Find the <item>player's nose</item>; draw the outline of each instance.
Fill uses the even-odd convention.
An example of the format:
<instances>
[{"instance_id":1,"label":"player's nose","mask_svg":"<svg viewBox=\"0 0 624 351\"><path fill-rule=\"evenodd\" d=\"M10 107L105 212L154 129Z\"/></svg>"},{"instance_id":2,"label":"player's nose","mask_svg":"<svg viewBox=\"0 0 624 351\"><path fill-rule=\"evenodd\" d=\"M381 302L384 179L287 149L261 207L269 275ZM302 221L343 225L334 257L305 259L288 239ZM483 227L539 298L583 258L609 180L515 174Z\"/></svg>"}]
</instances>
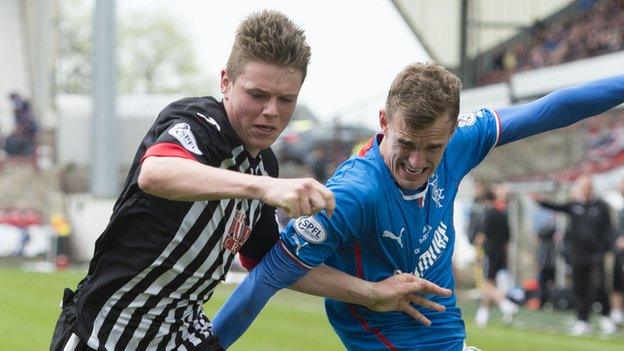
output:
<instances>
[{"instance_id":1,"label":"player's nose","mask_svg":"<svg viewBox=\"0 0 624 351\"><path fill-rule=\"evenodd\" d=\"M272 98L268 100L264 106L263 113L264 116L271 118L276 117L279 115L278 108L278 102L276 98Z\"/></svg>"},{"instance_id":2,"label":"player's nose","mask_svg":"<svg viewBox=\"0 0 624 351\"><path fill-rule=\"evenodd\" d=\"M422 150L417 149L412 151L411 150L408 160L410 167L417 168L421 168L426 166L424 151Z\"/></svg>"}]
</instances>

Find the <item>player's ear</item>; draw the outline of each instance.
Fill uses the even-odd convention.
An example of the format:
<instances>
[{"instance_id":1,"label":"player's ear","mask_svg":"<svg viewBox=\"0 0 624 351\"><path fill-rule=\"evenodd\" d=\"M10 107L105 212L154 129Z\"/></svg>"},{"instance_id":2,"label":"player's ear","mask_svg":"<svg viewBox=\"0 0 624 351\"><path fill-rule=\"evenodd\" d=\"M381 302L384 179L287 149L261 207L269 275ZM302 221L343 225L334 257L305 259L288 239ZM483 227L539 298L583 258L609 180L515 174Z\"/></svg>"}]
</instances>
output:
<instances>
[{"instance_id":1,"label":"player's ear","mask_svg":"<svg viewBox=\"0 0 624 351\"><path fill-rule=\"evenodd\" d=\"M387 111L383 108L382 107L379 111L379 121L381 129L384 134L386 134L389 122L386 112Z\"/></svg>"},{"instance_id":2,"label":"player's ear","mask_svg":"<svg viewBox=\"0 0 624 351\"><path fill-rule=\"evenodd\" d=\"M233 81L230 77L228 73L226 68L221 69L221 74L220 87L225 99L227 100L229 99L230 91Z\"/></svg>"}]
</instances>

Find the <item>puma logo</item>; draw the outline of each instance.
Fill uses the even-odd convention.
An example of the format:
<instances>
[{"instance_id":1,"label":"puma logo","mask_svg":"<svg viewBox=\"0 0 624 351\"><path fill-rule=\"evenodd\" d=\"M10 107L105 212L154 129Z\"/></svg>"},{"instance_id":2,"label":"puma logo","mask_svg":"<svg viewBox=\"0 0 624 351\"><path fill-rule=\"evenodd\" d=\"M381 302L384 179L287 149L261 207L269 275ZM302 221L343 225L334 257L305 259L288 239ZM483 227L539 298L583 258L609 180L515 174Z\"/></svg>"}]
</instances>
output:
<instances>
[{"instance_id":1,"label":"puma logo","mask_svg":"<svg viewBox=\"0 0 624 351\"><path fill-rule=\"evenodd\" d=\"M296 248L295 255L298 256L299 256L299 253L300 249L309 244L307 243L309 242L305 241L304 241L302 245L301 242L300 242L297 235L293 235L293 238L297 247Z\"/></svg>"},{"instance_id":2,"label":"puma logo","mask_svg":"<svg viewBox=\"0 0 624 351\"><path fill-rule=\"evenodd\" d=\"M382 235L383 237L387 237L393 240L396 240L401 248L403 248L402 240L402 236L405 229L406 228L402 228L399 235L398 236L393 233L389 231L385 230L384 231Z\"/></svg>"}]
</instances>

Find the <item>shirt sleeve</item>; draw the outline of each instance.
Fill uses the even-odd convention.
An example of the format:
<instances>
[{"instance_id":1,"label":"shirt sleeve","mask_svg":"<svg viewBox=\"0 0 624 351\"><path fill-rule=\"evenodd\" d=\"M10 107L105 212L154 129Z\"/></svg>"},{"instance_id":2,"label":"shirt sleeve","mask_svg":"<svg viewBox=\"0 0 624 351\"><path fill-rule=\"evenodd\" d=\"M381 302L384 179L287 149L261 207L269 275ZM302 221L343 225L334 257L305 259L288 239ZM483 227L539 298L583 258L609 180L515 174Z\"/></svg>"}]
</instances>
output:
<instances>
[{"instance_id":1,"label":"shirt sleeve","mask_svg":"<svg viewBox=\"0 0 624 351\"><path fill-rule=\"evenodd\" d=\"M215 316L212 322L214 335L216 335L221 346L227 348L235 342L249 327L269 299L279 290L293 284L306 274L308 270L295 263L286 253L281 245L275 245L263 259L259 265L251 270L249 274L233 292Z\"/></svg>"},{"instance_id":2,"label":"shirt sleeve","mask_svg":"<svg viewBox=\"0 0 624 351\"><path fill-rule=\"evenodd\" d=\"M188 106L174 103L163 110L159 116L157 124L153 131L153 143L146 146L146 150L141 159L141 163L148 157L152 156L171 157L180 157L197 161L209 165L218 167L227 153L228 149L217 128L201 121Z\"/></svg>"},{"instance_id":3,"label":"shirt sleeve","mask_svg":"<svg viewBox=\"0 0 624 351\"><path fill-rule=\"evenodd\" d=\"M451 139L445 153L444 159L446 163L446 167L460 179L481 162L492 149L496 146L500 136L501 126L499 117L495 110L488 109L482 109L476 112L463 114L458 117L458 126Z\"/></svg>"},{"instance_id":4,"label":"shirt sleeve","mask_svg":"<svg viewBox=\"0 0 624 351\"><path fill-rule=\"evenodd\" d=\"M278 241L279 237L279 232L276 217L276 211L275 207L264 205L263 206L260 218L254 227L249 237L242 247L239 253L239 259L242 265L248 270L250 270L257 265L260 261Z\"/></svg>"},{"instance_id":5,"label":"shirt sleeve","mask_svg":"<svg viewBox=\"0 0 624 351\"><path fill-rule=\"evenodd\" d=\"M288 254L297 262L304 267L310 269L322 264L339 247L358 238L367 226L366 219L372 217L372 210L366 201L367 193L358 179L350 178L348 183L342 178L336 181L332 179L327 183L327 187L333 192L336 202L336 207L331 219L324 211L312 216L306 216L291 220L281 233L280 243Z\"/></svg>"},{"instance_id":6,"label":"shirt sleeve","mask_svg":"<svg viewBox=\"0 0 624 351\"><path fill-rule=\"evenodd\" d=\"M532 102L501 109L499 111L502 123L502 133L499 145L508 143L540 133L574 124L582 119L602 113L624 102L624 75L597 80L587 83L558 90Z\"/></svg>"}]
</instances>

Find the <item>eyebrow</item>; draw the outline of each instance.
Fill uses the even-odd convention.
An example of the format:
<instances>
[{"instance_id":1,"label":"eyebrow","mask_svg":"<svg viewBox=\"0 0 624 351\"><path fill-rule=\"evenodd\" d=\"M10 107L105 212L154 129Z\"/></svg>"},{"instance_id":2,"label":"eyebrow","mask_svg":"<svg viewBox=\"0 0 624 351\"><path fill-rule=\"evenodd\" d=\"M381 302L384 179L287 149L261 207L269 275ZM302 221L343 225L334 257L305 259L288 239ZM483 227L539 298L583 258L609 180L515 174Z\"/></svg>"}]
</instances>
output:
<instances>
[{"instance_id":1,"label":"eyebrow","mask_svg":"<svg viewBox=\"0 0 624 351\"><path fill-rule=\"evenodd\" d=\"M261 88L256 87L252 87L250 88L245 88L246 91L252 93L259 93L267 95L269 95L271 94L267 91ZM296 94L287 94L283 95L279 95L280 98L284 98L293 99L297 98L298 95Z\"/></svg>"},{"instance_id":2,"label":"eyebrow","mask_svg":"<svg viewBox=\"0 0 624 351\"><path fill-rule=\"evenodd\" d=\"M398 143L411 147L416 147L418 146L416 142L408 139L400 138L401 137L397 138ZM440 147L444 145L444 142L438 141L433 141L428 143L427 143L426 147Z\"/></svg>"}]
</instances>

